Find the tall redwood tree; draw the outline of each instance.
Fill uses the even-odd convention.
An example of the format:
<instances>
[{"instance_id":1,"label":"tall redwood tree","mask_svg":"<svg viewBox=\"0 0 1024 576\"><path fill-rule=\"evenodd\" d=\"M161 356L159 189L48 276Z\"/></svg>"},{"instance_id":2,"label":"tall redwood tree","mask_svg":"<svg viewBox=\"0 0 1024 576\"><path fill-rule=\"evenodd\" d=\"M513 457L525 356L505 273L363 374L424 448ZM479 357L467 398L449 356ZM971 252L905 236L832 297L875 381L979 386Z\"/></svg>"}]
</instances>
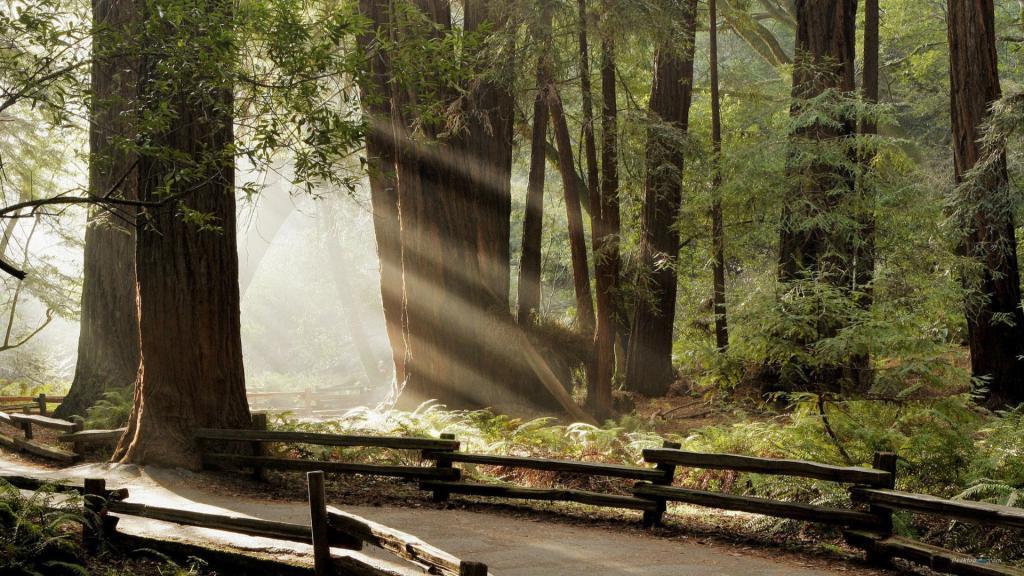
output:
<instances>
[{"instance_id":1,"label":"tall redwood tree","mask_svg":"<svg viewBox=\"0 0 1024 576\"><path fill-rule=\"evenodd\" d=\"M55 413L60 418L85 414L107 391L129 387L134 383L139 367L139 354L134 255L135 250L134 215L133 209L121 208L113 212L97 210L91 212L85 238L80 330L75 376L67 396ZM138 78L138 59L127 55L120 48L138 23L137 3L133 0L94 0L92 6L94 27L91 81L89 188L92 196L114 195L131 201L137 198L136 157L124 143L132 140L135 128L131 108L134 104Z\"/></svg>"},{"instance_id":2,"label":"tall redwood tree","mask_svg":"<svg viewBox=\"0 0 1024 576\"><path fill-rule=\"evenodd\" d=\"M141 216L136 241L136 269L139 299L139 339L142 358L128 430L122 438L113 459L124 462L163 465L197 469L202 463L192 435L196 428L242 428L250 425L242 359L235 210L232 87L224 66L210 65L219 58L232 58L233 48L220 27L231 24L231 6L222 0L201 1L190 18L197 19L183 26L153 25L141 39L147 47L169 44L189 46L173 65L161 66L165 53L157 48L143 65L140 89L142 102L170 101L173 122L148 134L150 145L139 157L139 196L141 200L164 203Z\"/></svg>"},{"instance_id":3,"label":"tall redwood tree","mask_svg":"<svg viewBox=\"0 0 1024 576\"><path fill-rule=\"evenodd\" d=\"M680 247L680 235L676 226L682 203L682 176L684 160L683 140L688 130L692 91L697 4L695 0L686 0L681 7L684 35L680 41L662 44L656 52L654 78L649 106L651 123L647 136L645 193L640 235L640 271L645 294L638 298L631 333L625 381L627 389L649 396L665 395L674 379L671 355L677 293L677 278L675 264Z\"/></svg>"},{"instance_id":4,"label":"tall redwood tree","mask_svg":"<svg viewBox=\"0 0 1024 576\"><path fill-rule=\"evenodd\" d=\"M973 376L987 379L987 404L993 408L1024 403L1024 317L1021 310L1021 296L1013 211L1009 208L1007 171L1004 149L988 150L979 141L992 104L1000 98L993 0L948 0L948 36L950 57L951 111L955 175L958 186L958 210L964 217L960 251L980 266L978 282L969 284L975 290L967 304L967 319ZM974 170L983 162L980 171Z\"/></svg>"}]
</instances>

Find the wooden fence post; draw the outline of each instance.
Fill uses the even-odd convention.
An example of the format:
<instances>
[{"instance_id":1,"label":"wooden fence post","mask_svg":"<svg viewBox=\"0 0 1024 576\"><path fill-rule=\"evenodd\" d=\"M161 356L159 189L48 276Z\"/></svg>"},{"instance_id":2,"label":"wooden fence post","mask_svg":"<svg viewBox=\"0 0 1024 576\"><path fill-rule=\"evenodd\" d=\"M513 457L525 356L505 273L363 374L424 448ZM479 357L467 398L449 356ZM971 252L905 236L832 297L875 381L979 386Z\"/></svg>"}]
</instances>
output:
<instances>
[{"instance_id":1,"label":"wooden fence post","mask_svg":"<svg viewBox=\"0 0 1024 576\"><path fill-rule=\"evenodd\" d=\"M33 432L32 425L30 421L22 421L21 426L24 436L26 440L33 440ZM22 413L28 414L30 409L24 408Z\"/></svg>"},{"instance_id":2,"label":"wooden fence post","mask_svg":"<svg viewBox=\"0 0 1024 576\"><path fill-rule=\"evenodd\" d=\"M460 563L459 570L459 576L488 576L488 567L482 563L462 560Z\"/></svg>"},{"instance_id":3,"label":"wooden fence post","mask_svg":"<svg viewBox=\"0 0 1024 576\"><path fill-rule=\"evenodd\" d=\"M85 550L92 552L98 549L102 537L102 533L105 522L106 494L106 485L104 479L94 479L86 478L84 482L83 499L85 515L83 526L82 544Z\"/></svg>"},{"instance_id":4,"label":"wooden fence post","mask_svg":"<svg viewBox=\"0 0 1024 576\"><path fill-rule=\"evenodd\" d=\"M442 489L435 489L432 493L432 498L434 502L445 502L449 500L450 492ZM449 469L453 468L453 464L450 460L446 460L439 458L435 454L435 467L439 469ZM440 439L445 440L455 440L455 435L451 433L440 433ZM450 452L454 450L448 449L450 450L442 450L438 452Z\"/></svg>"},{"instance_id":5,"label":"wooden fence post","mask_svg":"<svg viewBox=\"0 0 1024 576\"><path fill-rule=\"evenodd\" d=\"M663 516L667 507L665 499L655 499L656 510L643 512L643 519L642 523L644 528L652 528L661 524ZM674 479L676 466L671 464L664 464L660 463L656 465L656 469L662 472L662 478L653 482L653 484L658 485L668 486L672 484ZM668 449L680 449L682 444L668 441L664 441L662 447Z\"/></svg>"},{"instance_id":6,"label":"wooden fence post","mask_svg":"<svg viewBox=\"0 0 1024 576\"><path fill-rule=\"evenodd\" d=\"M48 414L46 395L41 392L36 400L39 408L39 413L43 416L47 416Z\"/></svg>"},{"instance_id":7,"label":"wooden fence post","mask_svg":"<svg viewBox=\"0 0 1024 576\"><path fill-rule=\"evenodd\" d=\"M252 429L259 431L266 431L268 427L267 413L252 413ZM266 456L266 451L265 444L260 441L253 441L252 446L253 456L259 457ZM265 481L264 469L256 464L253 468L253 478L258 481Z\"/></svg>"},{"instance_id":8,"label":"wooden fence post","mask_svg":"<svg viewBox=\"0 0 1024 576\"><path fill-rule=\"evenodd\" d=\"M324 475L324 471L313 471L307 473L308 497L310 509L310 524L314 553L315 576L334 576L334 573L330 549Z\"/></svg>"},{"instance_id":9,"label":"wooden fence post","mask_svg":"<svg viewBox=\"0 0 1024 576\"><path fill-rule=\"evenodd\" d=\"M880 488L895 489L896 479L898 455L890 452L875 452L873 459L873 465L875 469L886 471L890 474L889 482ZM870 505L868 510L879 518L879 532L884 539L893 533L893 510L874 505ZM866 554L869 563L882 565L887 564L892 560L889 556L874 549L869 549Z\"/></svg>"}]
</instances>

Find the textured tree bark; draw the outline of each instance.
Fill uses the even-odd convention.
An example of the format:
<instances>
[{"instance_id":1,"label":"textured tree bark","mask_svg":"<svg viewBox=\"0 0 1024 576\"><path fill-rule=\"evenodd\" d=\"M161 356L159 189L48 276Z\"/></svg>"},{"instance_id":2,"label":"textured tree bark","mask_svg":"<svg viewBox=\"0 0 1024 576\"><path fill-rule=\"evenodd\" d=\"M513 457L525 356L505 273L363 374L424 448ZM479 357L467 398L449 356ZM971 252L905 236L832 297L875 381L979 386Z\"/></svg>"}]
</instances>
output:
<instances>
[{"instance_id":1,"label":"textured tree bark","mask_svg":"<svg viewBox=\"0 0 1024 576\"><path fill-rule=\"evenodd\" d=\"M793 77L793 113L797 114L801 102L815 97L830 89L851 94L855 89L856 0L797 0L797 15L796 59ZM795 280L806 272L815 272L826 267L821 260L829 249L829 231L821 227L803 227L801 220L814 215L792 210L791 203L787 201L782 220L780 248L780 279L784 282ZM829 190L849 188L850 174L831 166L820 163L807 169L811 174L799 174L797 189L790 192L815 212L826 212L833 209L838 200ZM826 141L848 136L854 132L853 119L848 117L840 128L818 125L802 128L793 136L800 139ZM852 269L849 254L839 254L840 263L836 268L841 276L848 276Z\"/></svg>"},{"instance_id":2,"label":"textured tree bark","mask_svg":"<svg viewBox=\"0 0 1024 576\"><path fill-rule=\"evenodd\" d=\"M595 315L590 289L590 278L587 257L587 250L580 201L580 192L575 179L565 176L574 173L571 139L560 96L556 88L552 86L549 93L549 106L559 155L568 224L568 232L573 273L573 280L577 306L577 320L580 330L585 334L592 334L595 327Z\"/></svg>"},{"instance_id":3,"label":"textured tree bark","mask_svg":"<svg viewBox=\"0 0 1024 576\"><path fill-rule=\"evenodd\" d=\"M398 384L404 381L405 349L405 337L403 329L403 302L402 257L396 174L396 136L392 119L392 95L389 83L391 72L387 55L376 41L378 34L385 38L391 27L389 10L390 0L360 0L360 13L372 22L372 29L359 37L358 43L369 63L364 85L360 86L362 104L367 124L366 150L374 228L380 269L382 306L395 369L395 379Z\"/></svg>"},{"instance_id":4,"label":"textured tree bark","mask_svg":"<svg viewBox=\"0 0 1024 576\"><path fill-rule=\"evenodd\" d=\"M176 87L171 102L176 116L173 128L151 135L153 144L163 150L139 157L139 198L152 202L173 194L182 194L182 200L168 203L145 214L145 222L137 231L136 266L139 300L139 338L142 361L136 385L135 402L126 433L115 452L114 461L199 469L202 461L192 436L194 428L248 428L251 420L246 398L240 331L240 307L234 183L232 92L218 75L219 69L191 76L194 85ZM206 42L203 21L231 25L231 8L219 0L205 4L194 32L197 42ZM143 65L141 85L144 101L163 101L157 87L167 84L154 57ZM182 218L181 205L210 216L217 231L204 230Z\"/></svg>"},{"instance_id":5,"label":"textured tree bark","mask_svg":"<svg viewBox=\"0 0 1024 576\"><path fill-rule=\"evenodd\" d=\"M603 249L608 240L603 215L599 170L594 129L594 117L588 32L590 18L586 0L578 0L578 33L583 134L587 176L587 186L591 207L590 211L596 287L596 323L593 336L594 346L593 364L588 371L587 388L587 403L591 411L600 418L611 416L611 392L614 367L614 327L612 323L613 312L607 286L607 272L602 269Z\"/></svg>"},{"instance_id":6,"label":"textured tree bark","mask_svg":"<svg viewBox=\"0 0 1024 576\"><path fill-rule=\"evenodd\" d=\"M515 100L510 88L515 75L512 40L504 33L508 16L503 3L492 0L464 0L464 26L467 32L476 32L487 26L493 26L496 31L490 37L504 43L501 62L492 62L493 67L484 81L478 83L470 94L473 113L469 115L463 160L467 163L468 184L473 192L470 199L478 222L468 222L471 229L475 229L477 253L488 308L507 317L510 306L510 256L511 190Z\"/></svg>"},{"instance_id":7,"label":"textured tree bark","mask_svg":"<svg viewBox=\"0 0 1024 576\"><path fill-rule=\"evenodd\" d=\"M537 36L543 47L538 59L536 75L537 93L534 102L530 162L518 284L517 320L520 325L527 325L540 310L543 218L547 136L550 114L547 103L550 78L548 57L550 49L550 33L552 13L550 4L544 4Z\"/></svg>"},{"instance_id":8,"label":"textured tree bark","mask_svg":"<svg viewBox=\"0 0 1024 576\"><path fill-rule=\"evenodd\" d=\"M134 213L131 209L118 209L116 215L93 209L86 229L79 343L75 377L64 401L54 413L59 418L85 414L107 391L133 385L139 368L139 354L134 255L135 248ZM91 86L89 188L90 195L101 196L111 193L126 199L137 199L136 159L119 140L132 140L135 134L134 118L128 111L134 102L138 78L136 59L118 52L138 20L135 0L93 0L93 21L98 31L93 37L93 53Z\"/></svg>"},{"instance_id":9,"label":"textured tree bark","mask_svg":"<svg viewBox=\"0 0 1024 576\"><path fill-rule=\"evenodd\" d=\"M491 69L487 77L466 89L466 130L446 135L443 127L428 119L420 123L426 138L414 137L407 131L400 140L398 157L399 205L403 252L406 316L406 377L399 405L407 408L429 399L437 399L452 407L473 408L496 404L507 393L509 374L522 368L523 358L504 343L502 336L515 329L508 307L508 258L512 132L512 102L503 73ZM469 34L491 27L494 41L511 41L500 36L506 23L498 2L478 0L464 4L464 27ZM451 8L445 0L418 0L417 7L436 25L430 34L441 35L452 27ZM407 130L417 122L407 104L417 100L416 86L400 86L395 101L396 125ZM443 103L455 100L457 91L453 88L429 95Z\"/></svg>"},{"instance_id":10,"label":"textured tree bark","mask_svg":"<svg viewBox=\"0 0 1024 576\"><path fill-rule=\"evenodd\" d=\"M1013 211L1005 208L1008 183L1005 149L988 150L979 141L992 104L1001 97L998 71L993 0L949 0L947 20L950 53L951 107L955 177L961 186L959 200L972 217L966 224L969 231L961 240L961 253L977 262L982 268L977 289L981 297L970 298L967 307L967 321L973 376L988 378L986 404L994 408L1017 405L1024 402L1024 363L1020 359L1024 337L1024 316L1021 311L1021 296ZM981 162L985 162L982 172L967 176Z\"/></svg>"},{"instance_id":11,"label":"textured tree bark","mask_svg":"<svg viewBox=\"0 0 1024 576\"><path fill-rule=\"evenodd\" d=\"M722 207L720 193L722 182L721 164L722 146L721 121L721 108L719 82L719 66L717 20L717 0L709 0L709 37L711 98L713 159L712 200L711 216L712 224L713 292L713 309L715 317L715 327L716 345L721 352L727 350L729 343L726 301L725 252L725 238Z\"/></svg>"},{"instance_id":12,"label":"textured tree bark","mask_svg":"<svg viewBox=\"0 0 1024 576\"><path fill-rule=\"evenodd\" d=\"M537 96L534 100L534 122L530 139L529 162L529 175L526 184L526 209L522 222L522 254L519 259L519 291L516 303L516 319L520 325L527 325L541 309L541 243L544 233L544 191L545 169L545 148L548 142L547 138L549 118L548 105L548 76L545 70L546 65L542 56L537 65ZM546 17L550 17L551 11L546 11Z\"/></svg>"},{"instance_id":13,"label":"textured tree bark","mask_svg":"<svg viewBox=\"0 0 1024 576\"><path fill-rule=\"evenodd\" d=\"M676 261L680 246L679 232L676 226L682 200L682 175L684 160L682 140L688 128L692 92L696 19L696 0L684 0L681 10L686 35L682 46L660 45L655 57L655 71L649 107L652 124L647 136L645 197L640 235L640 259L641 281L647 293L638 299L631 334L625 381L627 389L649 396L660 396L666 394L674 378L671 355L677 291Z\"/></svg>"},{"instance_id":14,"label":"textured tree bark","mask_svg":"<svg viewBox=\"0 0 1024 576\"><path fill-rule=\"evenodd\" d=\"M879 0L865 0L865 10L862 85L861 90L864 101L869 104L877 104L879 99L880 19ZM872 301L870 286L874 276L876 253L876 220L874 211L875 199L875 191L866 189L867 184L861 182L861 188L866 197L867 209L863 217L864 238L855 255L856 265L856 276L855 280L857 288L866 291L863 305L870 306ZM877 126L874 118L869 116L860 123L860 132L864 135L877 135ZM862 160L862 172L868 171L874 156L864 153Z\"/></svg>"},{"instance_id":15,"label":"textured tree bark","mask_svg":"<svg viewBox=\"0 0 1024 576\"><path fill-rule=\"evenodd\" d=\"M828 283L850 293L857 278L857 247L864 244L866 230L863 210L846 206L856 190L855 172L817 156L805 165L794 165L788 169L793 185L783 209L780 230L780 280L784 285L805 278ZM793 78L793 116L800 114L806 102L830 90L842 95L851 95L855 92L856 0L796 1L797 22L796 51ZM839 365L812 367L794 367L783 375L783 388L819 391L864 390L870 381L870 363L867 355L857 355ZM837 118L837 124L819 123L799 128L791 136L794 142L803 146L837 146L856 133L856 118L849 116ZM819 322L817 339L828 338L843 328L843 319L826 314ZM858 225L839 225L840 211Z\"/></svg>"}]
</instances>

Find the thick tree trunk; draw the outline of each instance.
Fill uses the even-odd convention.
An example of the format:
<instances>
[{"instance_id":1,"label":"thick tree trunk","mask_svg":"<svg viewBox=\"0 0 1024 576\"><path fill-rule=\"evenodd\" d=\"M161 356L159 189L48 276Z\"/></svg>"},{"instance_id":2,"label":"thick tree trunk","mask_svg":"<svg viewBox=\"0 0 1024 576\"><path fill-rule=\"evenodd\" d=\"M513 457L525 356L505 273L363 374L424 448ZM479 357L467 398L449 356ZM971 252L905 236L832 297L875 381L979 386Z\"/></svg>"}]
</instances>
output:
<instances>
[{"instance_id":1,"label":"thick tree trunk","mask_svg":"<svg viewBox=\"0 0 1024 576\"><path fill-rule=\"evenodd\" d=\"M577 180L566 176L574 173L574 162L569 131L560 96L556 88L552 85L549 95L549 106L551 111L552 125L555 133L561 169L568 225L568 232L573 273L573 280L577 306L577 320L579 328L584 334L592 334L595 327L595 316L591 292L586 243L580 201L580 191L577 187Z\"/></svg>"},{"instance_id":2,"label":"thick tree trunk","mask_svg":"<svg viewBox=\"0 0 1024 576\"><path fill-rule=\"evenodd\" d=\"M113 459L126 463L153 464L198 469L202 463L192 435L195 428L244 428L252 425L246 398L242 357L234 185L232 92L213 66L208 77L191 76L192 86L180 86L181 78L166 79L153 60L143 70L142 90L145 101L170 101L175 113L174 128L152 135L152 142L163 149L139 159L139 198L152 202L179 193L183 199L149 211L137 233L136 264L139 299L139 340L142 359L128 431L121 441ZM230 26L231 8L219 0L204 5L191 42L207 43L204 21ZM182 218L181 205L210 216L217 230L204 230ZM174 94L161 93L166 85L174 86Z\"/></svg>"},{"instance_id":3,"label":"thick tree trunk","mask_svg":"<svg viewBox=\"0 0 1024 576\"><path fill-rule=\"evenodd\" d=\"M851 115L842 118L840 109L832 112L835 123L817 123L799 128L792 135L793 143L812 150L809 161L791 166L789 180L795 182L784 205L780 229L780 281L785 284L804 279L830 284L854 298L853 288L857 279L857 248L865 244L867 229L862 203L850 200L856 192L856 173L815 149L825 146L839 147L856 133L856 119ZM855 92L856 0L801 0L796 3L797 21L796 54L793 77L793 116L803 114L808 102L829 90L847 98ZM783 377L785 389L805 389L814 391L865 390L871 378L869 358L865 355L854 355L836 364L813 367L790 365ZM817 329L818 339L831 337L844 328L846 320L833 314L821 316ZM810 347L814 342L797 342Z\"/></svg>"},{"instance_id":4,"label":"thick tree trunk","mask_svg":"<svg viewBox=\"0 0 1024 576\"><path fill-rule=\"evenodd\" d=\"M119 208L114 215L103 211L92 211L86 231L79 342L75 376L67 396L55 413L60 418L84 414L109 390L132 386L139 369L139 354L134 255L135 248L134 211ZM127 151L123 142L133 140L135 127L133 117L127 110L134 103L138 77L136 58L117 53L138 22L135 0L94 0L92 10L97 33L93 37L93 52L91 88L89 186L91 195L100 196L111 194L127 199L137 199L136 157Z\"/></svg>"},{"instance_id":5,"label":"thick tree trunk","mask_svg":"<svg viewBox=\"0 0 1024 576\"><path fill-rule=\"evenodd\" d=\"M372 28L357 40L369 64L364 86L360 86L362 104L367 124L366 150L374 228L380 269L381 295L387 334L390 342L397 384L404 381L405 349L402 265L396 172L396 136L392 119L392 94L389 82L391 71L387 56L376 41L378 35L383 35L391 29L389 10L390 0L360 0L360 13L374 24Z\"/></svg>"},{"instance_id":6,"label":"thick tree trunk","mask_svg":"<svg viewBox=\"0 0 1024 576\"><path fill-rule=\"evenodd\" d=\"M477 408L498 403L508 392L509 373L522 365L521 355L507 346L508 330L515 329L508 307L508 258L512 132L512 100L504 74L492 68L487 78L468 89L465 103L466 129L460 133L442 135L446 131L432 119L420 123L426 138L402 137L399 155L399 200L404 266L407 340L406 377L399 405L408 408L428 399L437 399L452 407ZM491 42L482 44L488 49L498 49L497 43L512 41L504 35L505 19L497 2L477 0L464 4L464 23L467 33L492 28ZM429 34L441 35L452 27L450 6L443 0L421 0L416 4L436 26ZM416 86L399 86L395 106L395 125L407 130L416 122L407 103L417 101ZM442 104L455 99L457 90L453 88L430 94ZM513 51L502 50L502 58Z\"/></svg>"},{"instance_id":7,"label":"thick tree trunk","mask_svg":"<svg viewBox=\"0 0 1024 576\"><path fill-rule=\"evenodd\" d=\"M982 269L977 283L968 281L978 294L968 300L967 319L973 376L987 379L987 404L994 408L1017 405L1024 402L1024 362L1020 360L1024 341L1024 316L1021 311L1021 299L1014 217L1010 205L1005 150L987 150L979 141L992 104L1000 98L993 0L950 0L948 4L948 36L950 52L951 102L955 175L959 190L960 211L971 215L963 225L967 232L961 240L961 252L978 263ZM967 176L982 161L985 167L980 173Z\"/></svg>"},{"instance_id":8,"label":"thick tree trunk","mask_svg":"<svg viewBox=\"0 0 1024 576\"><path fill-rule=\"evenodd\" d=\"M712 224L713 292L713 309L715 317L715 327L716 345L721 352L727 350L729 343L726 300L725 251L725 238L721 197L722 176L721 169L722 144L720 91L719 86L719 67L717 21L717 0L709 0L709 10L710 16L709 37L712 127L713 163L711 220Z\"/></svg>"},{"instance_id":9,"label":"thick tree trunk","mask_svg":"<svg viewBox=\"0 0 1024 576\"><path fill-rule=\"evenodd\" d=\"M793 77L793 114L798 114L802 103L830 90L848 94L854 91L856 0L797 0L797 16L796 59ZM794 202L787 201L782 220L780 248L780 279L784 282L795 280L805 273L817 273L829 267L829 274L848 277L852 272L849 247L828 246L837 239L823 226L806 226L804 220L833 209L840 199L834 191L849 187L850 174L824 162L819 162L805 169L806 174L795 174L798 189L792 191ZM839 128L820 124L802 128L793 136L797 139L826 142L836 140L854 133L852 118L847 118ZM822 260L828 251L841 261L834 267L825 266ZM794 203L811 207L803 211L792 209Z\"/></svg>"},{"instance_id":10,"label":"thick tree trunk","mask_svg":"<svg viewBox=\"0 0 1024 576\"><path fill-rule=\"evenodd\" d=\"M472 193L469 200L478 221L467 223L475 233L478 262L488 308L507 317L510 307L510 255L511 187L515 100L510 90L515 76L513 38L506 33L507 7L497 0L464 0L464 27L467 32L477 32L486 27L493 27L495 31L490 37L503 45L500 60L492 59L485 80L477 84L472 92L463 160L467 167L466 177Z\"/></svg>"},{"instance_id":11,"label":"thick tree trunk","mask_svg":"<svg viewBox=\"0 0 1024 576\"><path fill-rule=\"evenodd\" d=\"M679 232L676 225L682 203L682 176L684 156L681 142L688 128L692 91L696 18L696 0L685 0L682 10L686 35L682 46L660 46L656 54L654 78L650 102L651 125L647 136L645 196L640 236L640 259L641 281L645 294L638 298L630 342L625 382L627 389L649 396L660 396L666 393L674 379L671 354L677 291L677 275L675 266L680 246Z\"/></svg>"}]
</instances>

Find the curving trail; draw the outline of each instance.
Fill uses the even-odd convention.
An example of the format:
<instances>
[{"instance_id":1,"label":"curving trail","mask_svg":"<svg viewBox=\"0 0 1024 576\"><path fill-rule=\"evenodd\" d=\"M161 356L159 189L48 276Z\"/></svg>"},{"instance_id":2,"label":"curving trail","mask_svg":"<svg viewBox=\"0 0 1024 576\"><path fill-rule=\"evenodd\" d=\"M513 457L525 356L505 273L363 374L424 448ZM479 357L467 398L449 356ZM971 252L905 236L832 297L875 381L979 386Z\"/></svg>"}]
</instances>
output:
<instances>
[{"instance_id":1,"label":"curving trail","mask_svg":"<svg viewBox=\"0 0 1024 576\"><path fill-rule=\"evenodd\" d=\"M822 576L881 573L857 565L841 563L806 562L789 555L778 557L767 550L758 554L747 548L652 537L635 532L544 522L540 520L462 510L357 506L344 506L344 510L413 534L457 556L486 563L497 576L615 576L619 575L676 576ZM106 477L110 486L128 486L131 496L128 501L211 512L229 512L267 519L308 524L308 509L304 502L265 502L201 489L203 476L183 471L108 464L88 464L60 470L49 469L0 453L0 474L30 475L58 480L88 477ZM124 518L118 528L130 533L189 542L202 542L277 556L309 558L310 546L236 535L213 530L185 527L146 519ZM368 547L361 554L336 550L335 554L353 553L395 569L404 565L389 562L390 554Z\"/></svg>"}]
</instances>

